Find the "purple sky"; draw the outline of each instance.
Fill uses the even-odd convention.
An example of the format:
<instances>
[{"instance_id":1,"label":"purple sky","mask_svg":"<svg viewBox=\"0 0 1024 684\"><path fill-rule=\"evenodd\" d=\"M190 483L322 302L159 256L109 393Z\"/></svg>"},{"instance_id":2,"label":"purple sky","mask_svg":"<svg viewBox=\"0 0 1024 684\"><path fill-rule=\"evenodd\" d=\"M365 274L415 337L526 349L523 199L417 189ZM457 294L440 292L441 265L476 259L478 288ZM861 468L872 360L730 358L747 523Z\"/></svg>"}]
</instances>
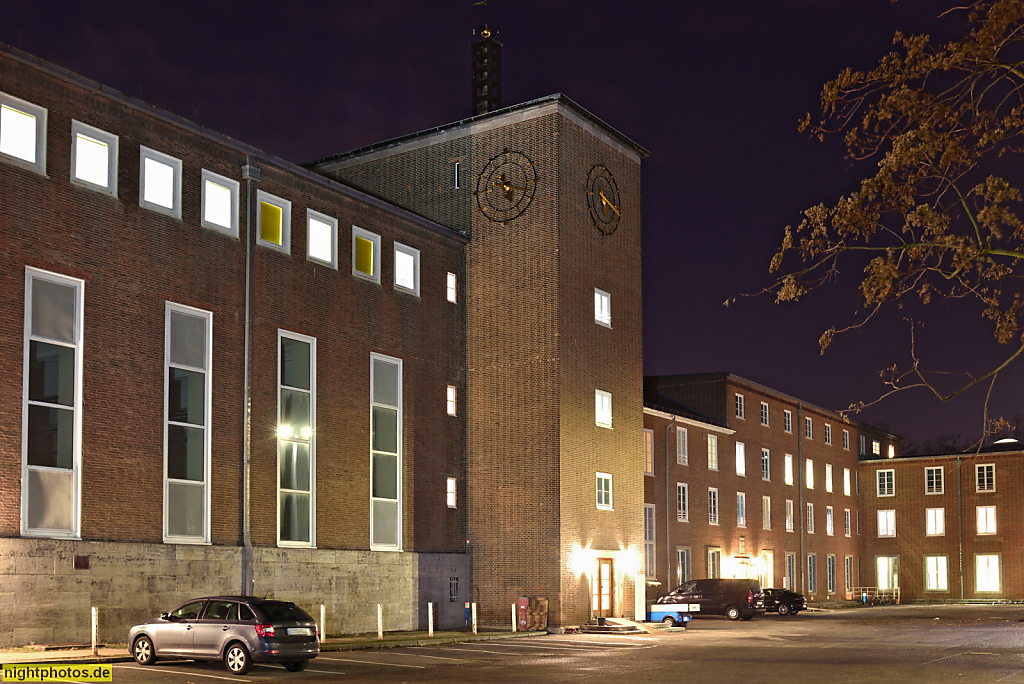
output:
<instances>
[{"instance_id":1,"label":"purple sky","mask_svg":"<svg viewBox=\"0 0 1024 684\"><path fill-rule=\"evenodd\" d=\"M722 301L768 284L767 264L787 224L799 222L799 211L817 202L831 202L859 179L842 158L839 141L813 142L796 132L797 119L816 106L820 86L845 66L868 68L890 47L893 31L940 33L955 30L959 18L936 19L932 0L738 0L706 3L531 0L491 0L488 17L503 44L505 106L561 91L652 152L644 164L645 371L648 375L726 370L830 409L878 395L877 369L906 358L909 329L896 314L884 317L862 332L839 340L823 358L816 343L823 328L852 321L856 268L848 268L846 280L797 304L775 305L771 297L747 298L726 309ZM303 162L469 116L469 42L483 12L469 0L274 2L77 3L6 0L0 6L0 40L290 160ZM861 415L919 442L939 432L975 435L980 429L982 391L943 406L923 392L903 393ZM1000 352L981 318L938 304L921 344L950 368L962 368L965 357L977 368ZM1015 390L1024 378L1024 367L1004 377L993 395L992 412L1009 417L1024 411Z\"/></svg>"}]
</instances>

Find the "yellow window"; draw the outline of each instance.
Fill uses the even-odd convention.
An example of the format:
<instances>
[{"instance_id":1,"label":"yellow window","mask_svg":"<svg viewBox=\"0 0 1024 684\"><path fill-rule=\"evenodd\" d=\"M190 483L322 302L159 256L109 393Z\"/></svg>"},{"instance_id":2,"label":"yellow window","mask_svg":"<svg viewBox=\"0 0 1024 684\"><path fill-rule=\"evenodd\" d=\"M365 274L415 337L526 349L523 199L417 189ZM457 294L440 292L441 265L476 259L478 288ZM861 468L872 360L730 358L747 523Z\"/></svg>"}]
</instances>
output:
<instances>
[{"instance_id":1,"label":"yellow window","mask_svg":"<svg viewBox=\"0 0 1024 684\"><path fill-rule=\"evenodd\" d=\"M265 202L260 202L260 239L278 245L282 245L282 209L275 205Z\"/></svg>"},{"instance_id":2,"label":"yellow window","mask_svg":"<svg viewBox=\"0 0 1024 684\"><path fill-rule=\"evenodd\" d=\"M355 238L355 267L357 271L368 276L373 276L374 256L374 243L370 240L357 235Z\"/></svg>"}]
</instances>

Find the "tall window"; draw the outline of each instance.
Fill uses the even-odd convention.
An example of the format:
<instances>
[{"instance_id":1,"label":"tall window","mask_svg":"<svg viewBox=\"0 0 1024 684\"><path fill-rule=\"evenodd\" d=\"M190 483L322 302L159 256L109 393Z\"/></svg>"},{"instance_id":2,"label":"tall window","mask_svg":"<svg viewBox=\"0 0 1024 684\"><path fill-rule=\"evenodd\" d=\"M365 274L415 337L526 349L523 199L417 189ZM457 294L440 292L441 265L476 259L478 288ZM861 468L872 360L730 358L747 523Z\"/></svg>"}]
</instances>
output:
<instances>
[{"instance_id":1,"label":"tall window","mask_svg":"<svg viewBox=\"0 0 1024 684\"><path fill-rule=\"evenodd\" d=\"M866 455L866 435L859 435L859 449L858 453L861 455Z\"/></svg>"},{"instance_id":2,"label":"tall window","mask_svg":"<svg viewBox=\"0 0 1024 684\"><path fill-rule=\"evenodd\" d=\"M164 505L164 541L209 542L211 381L210 373L212 313L167 302L165 309L165 392L166 400Z\"/></svg>"},{"instance_id":3,"label":"tall window","mask_svg":"<svg viewBox=\"0 0 1024 684\"><path fill-rule=\"evenodd\" d=\"M0 158L41 174L46 174L46 130L47 110L4 93L0 92Z\"/></svg>"},{"instance_id":4,"label":"tall window","mask_svg":"<svg viewBox=\"0 0 1024 684\"><path fill-rule=\"evenodd\" d=\"M814 504L810 502L806 504L806 530L809 534L813 534L815 532L814 509Z\"/></svg>"},{"instance_id":5,"label":"tall window","mask_svg":"<svg viewBox=\"0 0 1024 684\"><path fill-rule=\"evenodd\" d=\"M977 535L991 535L996 534L996 506L977 506Z\"/></svg>"},{"instance_id":6,"label":"tall window","mask_svg":"<svg viewBox=\"0 0 1024 684\"><path fill-rule=\"evenodd\" d=\"M832 445L832 432L831 425L826 423L824 426L824 440L827 445Z\"/></svg>"},{"instance_id":7,"label":"tall window","mask_svg":"<svg viewBox=\"0 0 1024 684\"><path fill-rule=\"evenodd\" d=\"M607 327L611 327L611 296L608 292L595 288L594 292L595 310L594 317L597 324Z\"/></svg>"},{"instance_id":8,"label":"tall window","mask_svg":"<svg viewBox=\"0 0 1024 684\"><path fill-rule=\"evenodd\" d=\"M613 510L612 487L612 475L598 472L596 475L596 508L603 510Z\"/></svg>"},{"instance_id":9,"label":"tall window","mask_svg":"<svg viewBox=\"0 0 1024 684\"><path fill-rule=\"evenodd\" d=\"M795 588L795 553L787 552L785 555L785 563L784 588L792 590Z\"/></svg>"},{"instance_id":10,"label":"tall window","mask_svg":"<svg viewBox=\"0 0 1024 684\"><path fill-rule=\"evenodd\" d=\"M688 465L688 434L686 428L676 427L675 429L676 443L676 452L677 464L682 465Z\"/></svg>"},{"instance_id":11,"label":"tall window","mask_svg":"<svg viewBox=\"0 0 1024 684\"><path fill-rule=\"evenodd\" d=\"M688 522L689 518L688 513L688 485L684 483L677 483L677 521L682 522Z\"/></svg>"},{"instance_id":12,"label":"tall window","mask_svg":"<svg viewBox=\"0 0 1024 684\"><path fill-rule=\"evenodd\" d=\"M834 533L833 506L826 506L826 534L833 537Z\"/></svg>"},{"instance_id":13,"label":"tall window","mask_svg":"<svg viewBox=\"0 0 1024 684\"><path fill-rule=\"evenodd\" d=\"M32 268L26 268L25 323L23 381L24 385L22 459L22 490L21 533L25 535L75 538L79 536L80 490L81 477L82 335L84 282Z\"/></svg>"},{"instance_id":14,"label":"tall window","mask_svg":"<svg viewBox=\"0 0 1024 684\"><path fill-rule=\"evenodd\" d=\"M979 554L975 556L976 582L976 591L981 592L997 592L1001 591L1000 571L1000 558L998 554Z\"/></svg>"},{"instance_id":15,"label":"tall window","mask_svg":"<svg viewBox=\"0 0 1024 684\"><path fill-rule=\"evenodd\" d=\"M891 590L899 587L899 560L898 556L876 556L876 577L877 587L882 590Z\"/></svg>"},{"instance_id":16,"label":"tall window","mask_svg":"<svg viewBox=\"0 0 1024 684\"><path fill-rule=\"evenodd\" d=\"M316 339L292 333L279 332L279 420L278 425L279 453L279 544L307 546L314 544L315 497L315 383ZM387 445L397 456L397 445Z\"/></svg>"},{"instance_id":17,"label":"tall window","mask_svg":"<svg viewBox=\"0 0 1024 684\"><path fill-rule=\"evenodd\" d=\"M455 386L451 385L446 385L446 411L448 416L456 416L457 412L457 391Z\"/></svg>"},{"instance_id":18,"label":"tall window","mask_svg":"<svg viewBox=\"0 0 1024 684\"><path fill-rule=\"evenodd\" d=\"M925 493L933 495L944 493L943 469L940 465L936 467L925 467Z\"/></svg>"},{"instance_id":19,"label":"tall window","mask_svg":"<svg viewBox=\"0 0 1024 684\"><path fill-rule=\"evenodd\" d=\"M846 555L844 561L844 570L845 592L852 592L853 582L853 556Z\"/></svg>"},{"instance_id":20,"label":"tall window","mask_svg":"<svg viewBox=\"0 0 1024 684\"><path fill-rule=\"evenodd\" d=\"M736 474L739 476L745 476L745 444L741 442L736 442L735 447L736 469Z\"/></svg>"},{"instance_id":21,"label":"tall window","mask_svg":"<svg viewBox=\"0 0 1024 684\"><path fill-rule=\"evenodd\" d=\"M691 575L691 551L689 547L676 548L676 557L677 585L689 581Z\"/></svg>"},{"instance_id":22,"label":"tall window","mask_svg":"<svg viewBox=\"0 0 1024 684\"><path fill-rule=\"evenodd\" d=\"M448 272L446 276L446 298L449 303L457 303L457 277L455 273Z\"/></svg>"},{"instance_id":23,"label":"tall window","mask_svg":"<svg viewBox=\"0 0 1024 684\"><path fill-rule=\"evenodd\" d=\"M928 508L926 511L926 536L944 536L944 508Z\"/></svg>"},{"instance_id":24,"label":"tall window","mask_svg":"<svg viewBox=\"0 0 1024 684\"><path fill-rule=\"evenodd\" d=\"M381 240L380 236L353 225L352 230L352 271L354 276L380 284L381 256Z\"/></svg>"},{"instance_id":25,"label":"tall window","mask_svg":"<svg viewBox=\"0 0 1024 684\"><path fill-rule=\"evenodd\" d=\"M72 127L71 178L72 182L102 193L117 197L118 136L80 122L73 119Z\"/></svg>"},{"instance_id":26,"label":"tall window","mask_svg":"<svg viewBox=\"0 0 1024 684\"><path fill-rule=\"evenodd\" d=\"M826 492L831 493L833 490L833 468L831 464L825 464L825 488Z\"/></svg>"},{"instance_id":27,"label":"tall window","mask_svg":"<svg viewBox=\"0 0 1024 684\"><path fill-rule=\"evenodd\" d=\"M812 419L809 417L805 417L805 437L808 439L813 439L813 432Z\"/></svg>"},{"instance_id":28,"label":"tall window","mask_svg":"<svg viewBox=\"0 0 1024 684\"><path fill-rule=\"evenodd\" d=\"M645 563L645 576L652 577L656 576L655 539L655 506L651 504L644 504L644 541Z\"/></svg>"},{"instance_id":29,"label":"tall window","mask_svg":"<svg viewBox=\"0 0 1024 684\"><path fill-rule=\"evenodd\" d=\"M202 210L201 227L224 233L233 237L238 237L239 215L239 182L214 173L203 168L201 173L202 185Z\"/></svg>"},{"instance_id":30,"label":"tall window","mask_svg":"<svg viewBox=\"0 0 1024 684\"><path fill-rule=\"evenodd\" d=\"M894 496L894 470L889 469L885 470L880 470L876 471L877 497L887 497Z\"/></svg>"},{"instance_id":31,"label":"tall window","mask_svg":"<svg viewBox=\"0 0 1024 684\"><path fill-rule=\"evenodd\" d=\"M707 435L707 448L708 470L718 470L718 438L714 435Z\"/></svg>"},{"instance_id":32,"label":"tall window","mask_svg":"<svg viewBox=\"0 0 1024 684\"><path fill-rule=\"evenodd\" d=\"M741 419L745 418L745 404L744 395L736 393L735 396L735 416Z\"/></svg>"},{"instance_id":33,"label":"tall window","mask_svg":"<svg viewBox=\"0 0 1024 684\"><path fill-rule=\"evenodd\" d=\"M994 492L996 487L995 482L994 464L980 464L976 466L976 492Z\"/></svg>"},{"instance_id":34,"label":"tall window","mask_svg":"<svg viewBox=\"0 0 1024 684\"><path fill-rule=\"evenodd\" d=\"M806 488L810 490L814 489L814 480L813 463L811 459L807 459L805 462L806 468Z\"/></svg>"},{"instance_id":35,"label":"tall window","mask_svg":"<svg viewBox=\"0 0 1024 684\"><path fill-rule=\"evenodd\" d=\"M646 476L654 476L654 431L650 429L644 429L644 472Z\"/></svg>"},{"instance_id":36,"label":"tall window","mask_svg":"<svg viewBox=\"0 0 1024 684\"><path fill-rule=\"evenodd\" d=\"M827 556L827 593L836 593L836 560L835 556L831 554Z\"/></svg>"},{"instance_id":37,"label":"tall window","mask_svg":"<svg viewBox=\"0 0 1024 684\"><path fill-rule=\"evenodd\" d=\"M877 514L878 520L878 537L896 537L895 510L879 510Z\"/></svg>"},{"instance_id":38,"label":"tall window","mask_svg":"<svg viewBox=\"0 0 1024 684\"><path fill-rule=\"evenodd\" d=\"M717 547L709 547L708 552L708 578L713 579L721 578L721 549Z\"/></svg>"},{"instance_id":39,"label":"tall window","mask_svg":"<svg viewBox=\"0 0 1024 684\"><path fill-rule=\"evenodd\" d=\"M850 446L849 431L845 429L842 430L843 450L849 450Z\"/></svg>"},{"instance_id":40,"label":"tall window","mask_svg":"<svg viewBox=\"0 0 1024 684\"><path fill-rule=\"evenodd\" d=\"M785 504L785 523L787 532L795 532L795 517L794 504L793 500L786 500Z\"/></svg>"},{"instance_id":41,"label":"tall window","mask_svg":"<svg viewBox=\"0 0 1024 684\"><path fill-rule=\"evenodd\" d=\"M808 589L809 593L815 593L817 588L816 565L816 554L808 554Z\"/></svg>"},{"instance_id":42,"label":"tall window","mask_svg":"<svg viewBox=\"0 0 1024 684\"><path fill-rule=\"evenodd\" d=\"M718 525L719 523L718 506L718 488L709 488L708 493L708 514L709 524Z\"/></svg>"},{"instance_id":43,"label":"tall window","mask_svg":"<svg viewBox=\"0 0 1024 684\"><path fill-rule=\"evenodd\" d=\"M597 426L608 428L612 428L612 397L610 393L600 390L595 390L595 422Z\"/></svg>"},{"instance_id":44,"label":"tall window","mask_svg":"<svg viewBox=\"0 0 1024 684\"><path fill-rule=\"evenodd\" d=\"M175 217L181 218L181 175L182 165L181 160L140 145L140 206Z\"/></svg>"},{"instance_id":45,"label":"tall window","mask_svg":"<svg viewBox=\"0 0 1024 684\"><path fill-rule=\"evenodd\" d=\"M446 480L446 503L447 507L453 509L457 507L457 479L453 477L448 477Z\"/></svg>"},{"instance_id":46,"label":"tall window","mask_svg":"<svg viewBox=\"0 0 1024 684\"><path fill-rule=\"evenodd\" d=\"M307 259L324 264L337 270L338 264L338 220L329 216L307 208Z\"/></svg>"},{"instance_id":47,"label":"tall window","mask_svg":"<svg viewBox=\"0 0 1024 684\"><path fill-rule=\"evenodd\" d=\"M770 481L770 453L768 449L762 449L761 459L762 475L762 479L766 481Z\"/></svg>"},{"instance_id":48,"label":"tall window","mask_svg":"<svg viewBox=\"0 0 1024 684\"><path fill-rule=\"evenodd\" d=\"M761 402L760 407L760 411L761 425L765 426L769 426L769 406L767 402Z\"/></svg>"},{"instance_id":49,"label":"tall window","mask_svg":"<svg viewBox=\"0 0 1024 684\"><path fill-rule=\"evenodd\" d=\"M762 496L763 529L768 530L772 529L771 508L771 500L770 496Z\"/></svg>"},{"instance_id":50,"label":"tall window","mask_svg":"<svg viewBox=\"0 0 1024 684\"><path fill-rule=\"evenodd\" d=\"M746 503L745 493L739 491L736 496L737 510L737 527L746 527Z\"/></svg>"},{"instance_id":51,"label":"tall window","mask_svg":"<svg viewBox=\"0 0 1024 684\"><path fill-rule=\"evenodd\" d=\"M851 517L851 509L844 509L844 533L846 537L850 537L852 532Z\"/></svg>"},{"instance_id":52,"label":"tall window","mask_svg":"<svg viewBox=\"0 0 1024 684\"><path fill-rule=\"evenodd\" d=\"M784 455L784 476L785 484L791 486L794 484L794 472L793 455L788 453Z\"/></svg>"},{"instance_id":53,"label":"tall window","mask_svg":"<svg viewBox=\"0 0 1024 684\"><path fill-rule=\"evenodd\" d=\"M844 468L843 477L843 492L845 496L851 496L851 472L849 468Z\"/></svg>"},{"instance_id":54,"label":"tall window","mask_svg":"<svg viewBox=\"0 0 1024 684\"><path fill-rule=\"evenodd\" d=\"M402 484L402 360L373 353L371 357L371 489L371 549L402 550L402 511L401 506Z\"/></svg>"},{"instance_id":55,"label":"tall window","mask_svg":"<svg viewBox=\"0 0 1024 684\"><path fill-rule=\"evenodd\" d=\"M792 412L789 410L784 410L784 431L788 433L792 433Z\"/></svg>"},{"instance_id":56,"label":"tall window","mask_svg":"<svg viewBox=\"0 0 1024 684\"><path fill-rule=\"evenodd\" d=\"M944 555L927 555L924 557L925 565L925 591L948 591L948 558Z\"/></svg>"},{"instance_id":57,"label":"tall window","mask_svg":"<svg viewBox=\"0 0 1024 684\"><path fill-rule=\"evenodd\" d=\"M420 293L420 250L395 242L394 247L394 286L396 290L403 291L418 297Z\"/></svg>"},{"instance_id":58,"label":"tall window","mask_svg":"<svg viewBox=\"0 0 1024 684\"><path fill-rule=\"evenodd\" d=\"M872 454L876 456L880 456L881 452L880 446L880 442L877 440L872 440Z\"/></svg>"}]
</instances>

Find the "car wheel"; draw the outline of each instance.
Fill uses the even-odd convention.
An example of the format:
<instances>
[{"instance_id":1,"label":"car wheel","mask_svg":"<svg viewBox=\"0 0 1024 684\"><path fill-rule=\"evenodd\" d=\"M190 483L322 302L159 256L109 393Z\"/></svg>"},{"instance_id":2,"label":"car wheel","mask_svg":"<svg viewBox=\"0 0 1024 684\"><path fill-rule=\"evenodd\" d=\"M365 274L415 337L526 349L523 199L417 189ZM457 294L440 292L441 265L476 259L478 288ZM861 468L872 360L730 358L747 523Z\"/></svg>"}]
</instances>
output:
<instances>
[{"instance_id":1,"label":"car wheel","mask_svg":"<svg viewBox=\"0 0 1024 684\"><path fill-rule=\"evenodd\" d=\"M132 653L134 658L137 663L144 666L153 664L155 661L155 651L151 639L146 636L141 636L135 642L132 649Z\"/></svg>"},{"instance_id":2,"label":"car wheel","mask_svg":"<svg viewBox=\"0 0 1024 684\"><path fill-rule=\"evenodd\" d=\"M676 621L671 616L667 616L663 618L662 623L669 627L675 627Z\"/></svg>"},{"instance_id":3,"label":"car wheel","mask_svg":"<svg viewBox=\"0 0 1024 684\"><path fill-rule=\"evenodd\" d=\"M780 603L778 607L778 612L780 616L784 616L788 615L791 611L788 605L784 603Z\"/></svg>"},{"instance_id":4,"label":"car wheel","mask_svg":"<svg viewBox=\"0 0 1024 684\"><path fill-rule=\"evenodd\" d=\"M740 609L736 606L732 605L727 607L725 613L728 618L729 619L734 621L740 619L741 615Z\"/></svg>"},{"instance_id":5,"label":"car wheel","mask_svg":"<svg viewBox=\"0 0 1024 684\"><path fill-rule=\"evenodd\" d=\"M298 672L304 670L308 664L308 660L304 660L292 661L285 661L283 665L285 669L291 672Z\"/></svg>"},{"instance_id":6,"label":"car wheel","mask_svg":"<svg viewBox=\"0 0 1024 684\"><path fill-rule=\"evenodd\" d=\"M233 674L242 675L248 673L252 666L252 659L246 647L240 643L235 642L229 645L225 653L224 660L226 669Z\"/></svg>"}]
</instances>

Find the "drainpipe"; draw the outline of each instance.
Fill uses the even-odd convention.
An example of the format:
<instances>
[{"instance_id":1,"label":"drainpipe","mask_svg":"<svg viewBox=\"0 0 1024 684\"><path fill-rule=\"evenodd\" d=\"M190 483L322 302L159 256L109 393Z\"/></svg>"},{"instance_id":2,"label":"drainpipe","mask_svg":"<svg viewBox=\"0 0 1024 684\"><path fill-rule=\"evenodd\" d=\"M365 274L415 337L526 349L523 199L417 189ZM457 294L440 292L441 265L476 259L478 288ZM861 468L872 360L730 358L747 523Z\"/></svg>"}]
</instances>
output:
<instances>
[{"instance_id":1,"label":"drainpipe","mask_svg":"<svg viewBox=\"0 0 1024 684\"><path fill-rule=\"evenodd\" d=\"M797 438L797 471L794 475L797 481L798 495L798 504L797 519L799 523L799 551L800 555L798 562L800 569L800 577L801 593L806 594L805 573L804 532L806 522L804 518L805 510L803 499L805 470L806 466L803 461L802 452L803 431L805 430L802 402L798 402L796 434Z\"/></svg>"},{"instance_id":2,"label":"drainpipe","mask_svg":"<svg viewBox=\"0 0 1024 684\"><path fill-rule=\"evenodd\" d=\"M958 542L959 564L959 581L960 597L962 601L965 597L964 592L963 547L963 519L962 498L961 469L962 461L961 457L956 457L957 469L957 483L958 517Z\"/></svg>"},{"instance_id":3,"label":"drainpipe","mask_svg":"<svg viewBox=\"0 0 1024 684\"><path fill-rule=\"evenodd\" d=\"M667 589L671 583L671 577L672 557L670 541L670 529L671 517L670 512L672 499L671 492L671 481L669 477L669 470L670 460L669 456L672 430L678 417L673 416L671 421L666 428L665 435L665 470L666 500L665 511L666 565L667 571L665 588Z\"/></svg>"},{"instance_id":4,"label":"drainpipe","mask_svg":"<svg viewBox=\"0 0 1024 684\"><path fill-rule=\"evenodd\" d=\"M241 569L241 590L243 595L254 595L253 552L250 529L251 507L251 452L252 418L251 406L252 394L252 340L253 318L252 310L254 282L253 272L254 266L253 261L256 234L253 225L253 214L255 198L253 184L261 178L261 170L252 164L251 160L247 154L241 168L242 177L246 182L246 209L245 224L246 244L244 322L244 373L243 460L242 509L243 545Z\"/></svg>"}]
</instances>

